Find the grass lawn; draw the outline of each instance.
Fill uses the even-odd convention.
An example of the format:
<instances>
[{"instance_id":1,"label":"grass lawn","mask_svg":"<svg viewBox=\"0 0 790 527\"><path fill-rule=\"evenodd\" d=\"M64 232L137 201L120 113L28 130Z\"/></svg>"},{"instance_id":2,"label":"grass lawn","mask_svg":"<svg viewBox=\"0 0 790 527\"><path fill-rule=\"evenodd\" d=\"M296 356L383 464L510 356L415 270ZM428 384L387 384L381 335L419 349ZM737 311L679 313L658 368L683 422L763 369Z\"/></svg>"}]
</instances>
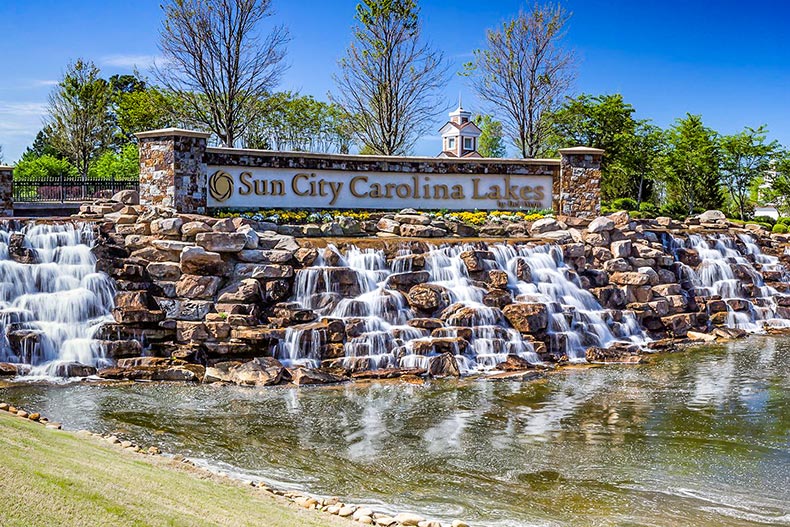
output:
<instances>
[{"instance_id":1,"label":"grass lawn","mask_svg":"<svg viewBox=\"0 0 790 527\"><path fill-rule=\"evenodd\" d=\"M0 507L0 527L65 526L199 526L210 525L272 527L311 526L350 526L352 522L327 514L301 509L283 499L279 499L239 483L227 482L188 465L157 456L148 457L121 450L93 438L51 429L0 411L0 495L3 503Z\"/></svg>"}]
</instances>

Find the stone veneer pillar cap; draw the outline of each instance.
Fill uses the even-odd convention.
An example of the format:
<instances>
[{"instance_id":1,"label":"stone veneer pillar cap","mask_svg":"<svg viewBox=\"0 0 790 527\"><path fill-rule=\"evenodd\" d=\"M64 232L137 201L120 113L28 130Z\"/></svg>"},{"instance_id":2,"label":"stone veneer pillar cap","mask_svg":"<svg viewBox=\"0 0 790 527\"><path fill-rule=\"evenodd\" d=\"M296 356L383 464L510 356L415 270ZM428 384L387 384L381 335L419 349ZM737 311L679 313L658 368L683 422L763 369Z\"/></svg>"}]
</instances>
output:
<instances>
[{"instance_id":1,"label":"stone veneer pillar cap","mask_svg":"<svg viewBox=\"0 0 790 527\"><path fill-rule=\"evenodd\" d=\"M209 133L191 130L176 128L164 128L166 129L161 129L141 132L134 134L138 139L154 137L159 137L176 136L187 137L208 138L212 135Z\"/></svg>"},{"instance_id":2,"label":"stone veneer pillar cap","mask_svg":"<svg viewBox=\"0 0 790 527\"><path fill-rule=\"evenodd\" d=\"M581 146L559 149L560 154L577 154L581 155L586 154L590 155L603 154L606 150L596 148Z\"/></svg>"}]
</instances>

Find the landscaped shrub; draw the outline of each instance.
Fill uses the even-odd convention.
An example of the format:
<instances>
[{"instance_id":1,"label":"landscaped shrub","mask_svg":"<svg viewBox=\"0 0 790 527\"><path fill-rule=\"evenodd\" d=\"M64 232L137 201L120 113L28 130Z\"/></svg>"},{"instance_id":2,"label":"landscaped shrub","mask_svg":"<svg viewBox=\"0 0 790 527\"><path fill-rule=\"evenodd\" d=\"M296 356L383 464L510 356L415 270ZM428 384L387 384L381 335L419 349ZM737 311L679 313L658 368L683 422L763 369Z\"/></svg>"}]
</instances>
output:
<instances>
[{"instance_id":1,"label":"landscaped shrub","mask_svg":"<svg viewBox=\"0 0 790 527\"><path fill-rule=\"evenodd\" d=\"M664 205L660 209L660 214L663 216L667 216L676 219L685 219L688 215L688 211L687 207L683 204L679 202L675 201L671 201Z\"/></svg>"},{"instance_id":2,"label":"landscaped shrub","mask_svg":"<svg viewBox=\"0 0 790 527\"><path fill-rule=\"evenodd\" d=\"M769 216L755 216L752 221L757 223L764 224L768 224L772 226L776 223L775 219Z\"/></svg>"},{"instance_id":3,"label":"landscaped shrub","mask_svg":"<svg viewBox=\"0 0 790 527\"><path fill-rule=\"evenodd\" d=\"M772 227L772 231L773 233L786 234L788 231L788 225L787 225L783 223L777 223Z\"/></svg>"},{"instance_id":4,"label":"landscaped shrub","mask_svg":"<svg viewBox=\"0 0 790 527\"><path fill-rule=\"evenodd\" d=\"M50 179L58 179L61 177L77 177L77 171L75 167L65 159L60 159L51 155L41 155L43 156L24 159L20 160L14 170L13 177L14 181L38 181Z\"/></svg>"},{"instance_id":5,"label":"landscaped shrub","mask_svg":"<svg viewBox=\"0 0 790 527\"><path fill-rule=\"evenodd\" d=\"M790 217L779 217L776 221L777 225L778 224L790 225Z\"/></svg>"},{"instance_id":6,"label":"landscaped shrub","mask_svg":"<svg viewBox=\"0 0 790 527\"><path fill-rule=\"evenodd\" d=\"M659 215L659 209L654 203L648 202L642 202L639 206L639 211L643 213L649 217L654 217Z\"/></svg>"},{"instance_id":7,"label":"landscaped shrub","mask_svg":"<svg viewBox=\"0 0 790 527\"><path fill-rule=\"evenodd\" d=\"M611 207L614 211L618 211L623 210L630 211L639 210L639 204L634 199L630 198L619 198L611 201Z\"/></svg>"}]
</instances>

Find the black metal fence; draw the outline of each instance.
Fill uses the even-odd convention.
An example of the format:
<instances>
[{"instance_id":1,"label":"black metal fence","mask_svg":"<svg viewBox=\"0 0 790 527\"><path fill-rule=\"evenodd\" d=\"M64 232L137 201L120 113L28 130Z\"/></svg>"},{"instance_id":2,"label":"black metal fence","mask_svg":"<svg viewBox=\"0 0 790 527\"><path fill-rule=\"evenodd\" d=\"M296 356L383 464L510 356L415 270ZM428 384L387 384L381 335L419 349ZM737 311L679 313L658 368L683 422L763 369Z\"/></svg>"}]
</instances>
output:
<instances>
[{"instance_id":1,"label":"black metal fence","mask_svg":"<svg viewBox=\"0 0 790 527\"><path fill-rule=\"evenodd\" d=\"M101 198L108 198L122 190L139 190L139 179L109 179L64 177L19 181L13 181L13 194L15 202L78 202Z\"/></svg>"}]
</instances>

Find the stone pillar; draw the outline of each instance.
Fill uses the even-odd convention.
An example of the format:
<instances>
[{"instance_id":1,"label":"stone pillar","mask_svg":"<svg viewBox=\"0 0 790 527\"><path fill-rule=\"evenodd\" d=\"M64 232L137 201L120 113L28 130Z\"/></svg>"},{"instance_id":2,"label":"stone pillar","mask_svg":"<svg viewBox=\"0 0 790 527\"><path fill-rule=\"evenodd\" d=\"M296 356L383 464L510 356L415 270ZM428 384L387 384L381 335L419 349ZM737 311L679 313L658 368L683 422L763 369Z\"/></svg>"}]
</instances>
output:
<instances>
[{"instance_id":1,"label":"stone pillar","mask_svg":"<svg viewBox=\"0 0 790 527\"><path fill-rule=\"evenodd\" d=\"M585 218L592 218L600 215L601 201L601 160L605 150L586 147L574 147L559 150L561 157L559 176L553 182L553 208L560 215Z\"/></svg>"},{"instance_id":2,"label":"stone pillar","mask_svg":"<svg viewBox=\"0 0 790 527\"><path fill-rule=\"evenodd\" d=\"M204 158L208 138L211 134L174 128L165 129L136 133L139 143L140 181L140 201L141 205L168 207L182 213L205 213L207 202L207 170Z\"/></svg>"},{"instance_id":3,"label":"stone pillar","mask_svg":"<svg viewBox=\"0 0 790 527\"><path fill-rule=\"evenodd\" d=\"M0 216L6 217L13 216L14 203L13 196L13 174L14 168L10 166L0 166Z\"/></svg>"}]
</instances>

